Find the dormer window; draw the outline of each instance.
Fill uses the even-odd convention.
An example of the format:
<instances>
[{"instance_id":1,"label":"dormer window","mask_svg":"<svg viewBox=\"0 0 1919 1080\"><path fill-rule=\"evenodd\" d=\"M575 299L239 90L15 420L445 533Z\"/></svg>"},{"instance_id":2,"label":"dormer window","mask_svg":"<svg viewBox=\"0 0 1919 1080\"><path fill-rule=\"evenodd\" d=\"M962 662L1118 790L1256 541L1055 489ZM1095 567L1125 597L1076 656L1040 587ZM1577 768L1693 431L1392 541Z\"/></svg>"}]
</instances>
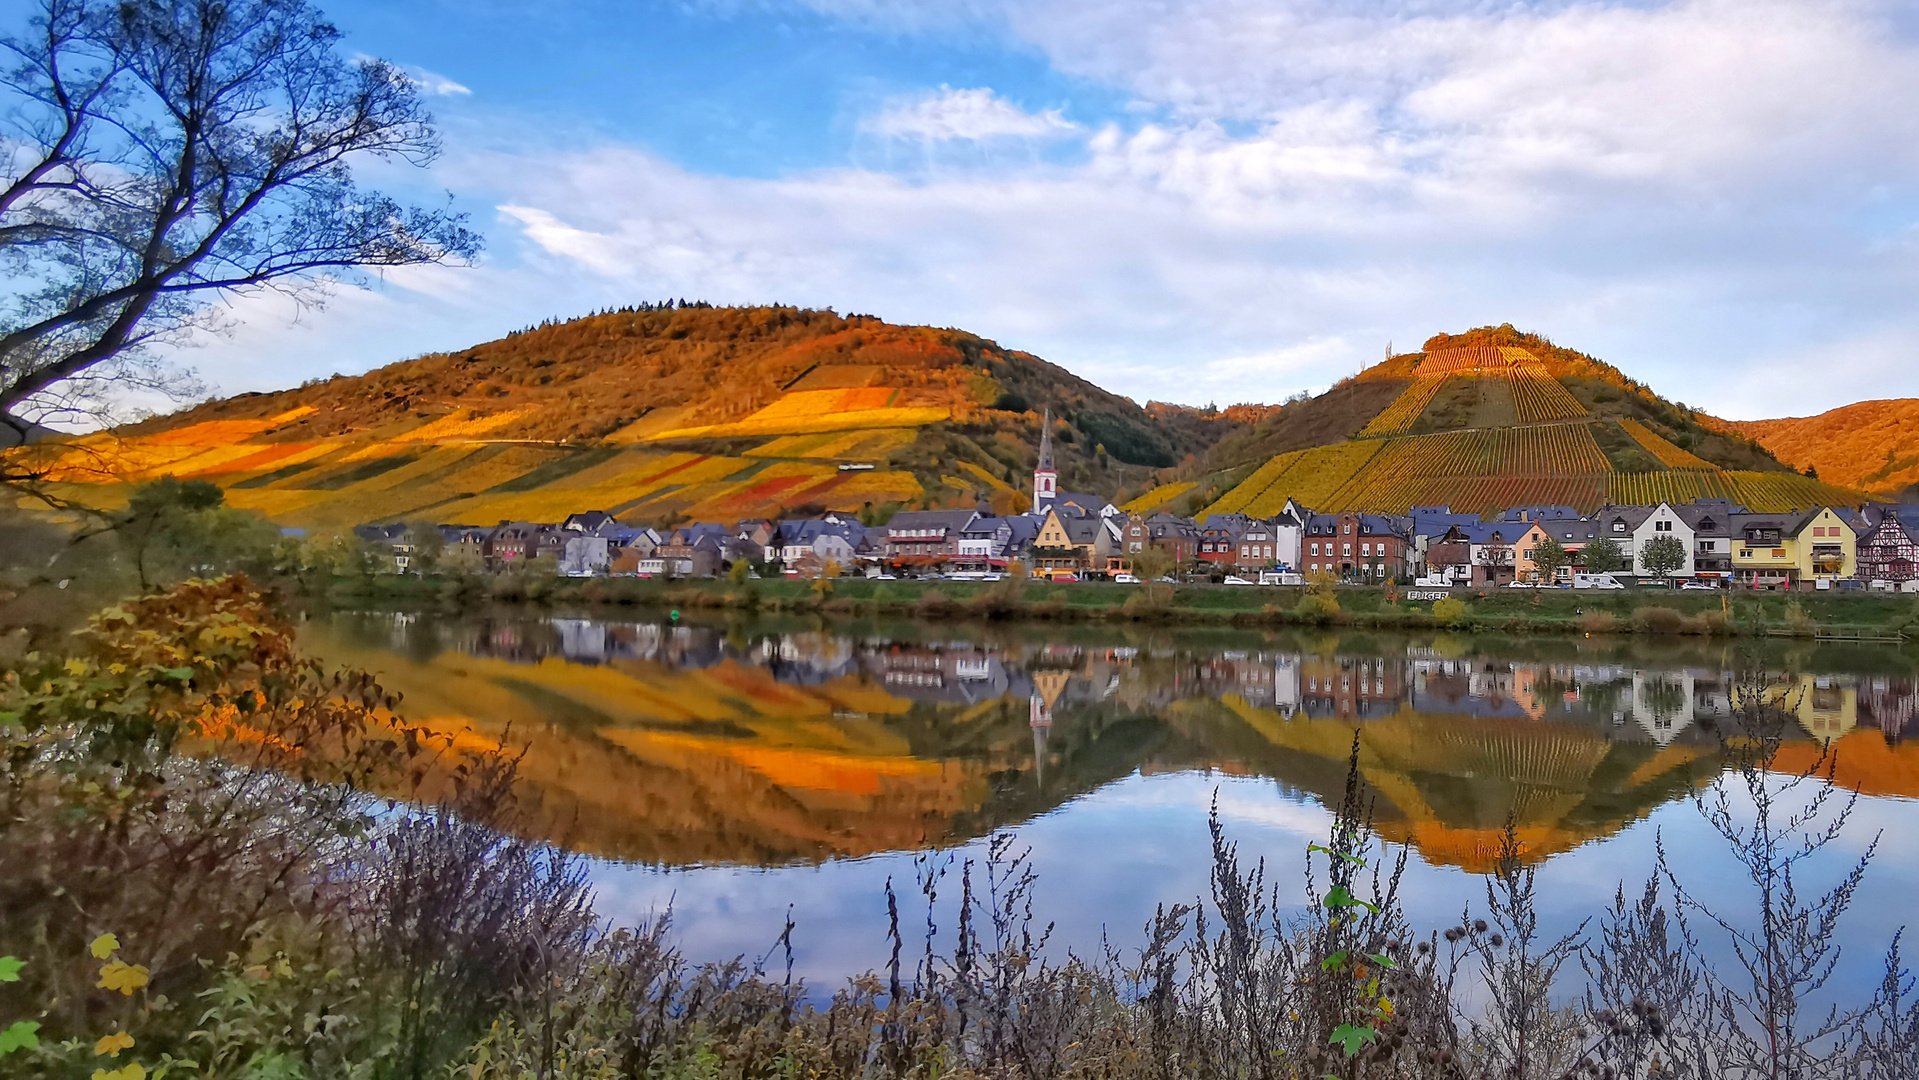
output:
<instances>
[{"instance_id":1,"label":"dormer window","mask_svg":"<svg viewBox=\"0 0 1919 1080\"><path fill-rule=\"evenodd\" d=\"M1626 524L1621 520L1615 520L1612 524L1612 530L1616 533L1624 533L1626 530Z\"/></svg>"}]
</instances>

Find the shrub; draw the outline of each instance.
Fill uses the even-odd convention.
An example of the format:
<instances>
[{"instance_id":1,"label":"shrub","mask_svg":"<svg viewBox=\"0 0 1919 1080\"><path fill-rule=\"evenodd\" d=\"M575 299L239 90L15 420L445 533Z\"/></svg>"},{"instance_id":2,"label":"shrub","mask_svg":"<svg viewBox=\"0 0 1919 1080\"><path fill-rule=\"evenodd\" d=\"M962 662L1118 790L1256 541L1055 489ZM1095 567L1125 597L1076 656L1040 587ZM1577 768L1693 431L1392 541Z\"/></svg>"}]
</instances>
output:
<instances>
[{"instance_id":1,"label":"shrub","mask_svg":"<svg viewBox=\"0 0 1919 1080\"><path fill-rule=\"evenodd\" d=\"M1795 600L1788 604L1786 611L1786 619L1789 626L1796 634L1809 635L1813 632L1813 622L1803 605L1799 601Z\"/></svg>"},{"instance_id":2,"label":"shrub","mask_svg":"<svg viewBox=\"0 0 1919 1080\"><path fill-rule=\"evenodd\" d=\"M1648 606L1636 609L1633 616L1633 623L1640 632L1667 635L1681 633L1686 627L1687 620L1682 613L1672 608L1660 606Z\"/></svg>"},{"instance_id":3,"label":"shrub","mask_svg":"<svg viewBox=\"0 0 1919 1080\"><path fill-rule=\"evenodd\" d=\"M1601 611L1584 613L1580 617L1578 623L1581 630L1587 634L1616 632L1618 625L1618 618L1610 612Z\"/></svg>"},{"instance_id":4,"label":"shrub","mask_svg":"<svg viewBox=\"0 0 1919 1080\"><path fill-rule=\"evenodd\" d=\"M1340 607L1336 596L1328 592L1311 591L1302 596L1294 613L1304 620L1323 623L1328 621L1339 613Z\"/></svg>"},{"instance_id":5,"label":"shrub","mask_svg":"<svg viewBox=\"0 0 1919 1080\"><path fill-rule=\"evenodd\" d=\"M1436 620L1447 626L1456 626L1464 619L1468 611L1468 604L1463 600L1449 596L1433 602L1433 614Z\"/></svg>"}]
</instances>

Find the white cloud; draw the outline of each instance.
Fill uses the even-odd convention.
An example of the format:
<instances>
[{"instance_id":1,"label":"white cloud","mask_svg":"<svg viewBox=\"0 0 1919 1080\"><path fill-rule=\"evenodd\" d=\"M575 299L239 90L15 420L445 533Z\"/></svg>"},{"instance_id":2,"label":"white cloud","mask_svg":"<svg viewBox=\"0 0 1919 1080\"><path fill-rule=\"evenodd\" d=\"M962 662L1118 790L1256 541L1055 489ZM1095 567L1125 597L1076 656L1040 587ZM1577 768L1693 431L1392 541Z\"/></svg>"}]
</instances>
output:
<instances>
[{"instance_id":1,"label":"white cloud","mask_svg":"<svg viewBox=\"0 0 1919 1080\"><path fill-rule=\"evenodd\" d=\"M1028 112L996 95L990 88L958 89L943 86L939 91L892 103L861 123L864 130L883 136L937 141L1059 137L1079 131L1079 126L1064 119L1059 109L1037 113Z\"/></svg>"},{"instance_id":2,"label":"white cloud","mask_svg":"<svg viewBox=\"0 0 1919 1080\"><path fill-rule=\"evenodd\" d=\"M470 88L443 75L419 67L409 67L404 69L406 74L423 93L432 96L469 96L473 93Z\"/></svg>"},{"instance_id":3,"label":"white cloud","mask_svg":"<svg viewBox=\"0 0 1919 1080\"><path fill-rule=\"evenodd\" d=\"M930 154L907 174L849 167L754 179L695 174L632 146L453 153L434 178L455 191L489 191L500 205L495 266L459 273L460 293L357 308L336 339L381 360L423 341L454 344L603 303L683 295L721 302L783 300L971 329L1046 357L1139 400L1276 400L1303 386L1322 386L1378 357L1387 340L1411 348L1433 332L1509 320L1609 359L1675 397L1737 417L1817 410L1860 397L1919 394L1919 367L1903 361L1919 325L1909 300L1919 283L1919 113L1919 48L1889 28L1888 7L1866 1L1686 0L1661 5L1336 5L1318 0L974 0L961 13L1044 55L1060 72L1115 88L1153 117L1084 130L1056 111L1028 112L987 89L943 89L883 106L860 125L869 135L937 144L1081 136L1073 160L996 159L991 170ZM821 0L816 4L911 32L923 17L948 33L956 7Z\"/></svg>"}]
</instances>

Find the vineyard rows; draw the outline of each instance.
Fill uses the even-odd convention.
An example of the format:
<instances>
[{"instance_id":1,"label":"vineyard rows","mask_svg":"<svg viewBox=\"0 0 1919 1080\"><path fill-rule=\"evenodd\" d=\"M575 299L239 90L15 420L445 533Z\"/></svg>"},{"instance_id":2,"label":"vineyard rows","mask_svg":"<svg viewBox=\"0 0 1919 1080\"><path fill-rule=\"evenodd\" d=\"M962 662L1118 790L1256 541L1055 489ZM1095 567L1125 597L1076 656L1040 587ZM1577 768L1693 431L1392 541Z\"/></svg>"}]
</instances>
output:
<instances>
[{"instance_id":1,"label":"vineyard rows","mask_svg":"<svg viewBox=\"0 0 1919 1080\"><path fill-rule=\"evenodd\" d=\"M1522 423L1575 418L1587 415L1589 411L1557 380L1537 368L1527 367L1515 370L1509 375L1519 419Z\"/></svg>"},{"instance_id":2,"label":"vineyard rows","mask_svg":"<svg viewBox=\"0 0 1919 1080\"><path fill-rule=\"evenodd\" d=\"M1630 418L1622 418L1617 422L1629 435L1663 464L1670 468L1686 470L1715 470L1717 466L1670 442L1638 420Z\"/></svg>"},{"instance_id":3,"label":"vineyard rows","mask_svg":"<svg viewBox=\"0 0 1919 1080\"><path fill-rule=\"evenodd\" d=\"M1512 363L1497 347L1463 347L1426 352L1417 369L1419 375L1458 374L1468 373L1483 368L1492 368L1503 370Z\"/></svg>"},{"instance_id":4,"label":"vineyard rows","mask_svg":"<svg viewBox=\"0 0 1919 1080\"><path fill-rule=\"evenodd\" d=\"M791 435L860 429L899 428L918 427L948 419L951 411L943 406L886 407L796 415L777 402L778 411L770 413L771 407L737 422L689 427L656 432L641 437L648 442L705 438ZM838 394L852 391L818 391L807 393Z\"/></svg>"},{"instance_id":5,"label":"vineyard rows","mask_svg":"<svg viewBox=\"0 0 1919 1080\"><path fill-rule=\"evenodd\" d=\"M1611 502L1627 505L1656 505L1661 502L1682 503L1701 498L1739 500L1726 476L1716 472L1683 472L1617 473L1609 480L1608 493Z\"/></svg>"},{"instance_id":6,"label":"vineyard rows","mask_svg":"<svg viewBox=\"0 0 1919 1080\"><path fill-rule=\"evenodd\" d=\"M1564 503L1590 509L1608 499L1610 466L1588 423L1472 431L1346 443L1278 456L1209 509L1208 513L1241 512L1263 517L1278 512L1290 497L1316 509L1403 513L1413 505L1450 504L1461 510L1477 512L1531 503Z\"/></svg>"},{"instance_id":7,"label":"vineyard rows","mask_svg":"<svg viewBox=\"0 0 1919 1080\"><path fill-rule=\"evenodd\" d=\"M1385 409L1375 416L1359 433L1359 438L1399 434L1410 428L1430 403L1448 376L1422 374Z\"/></svg>"},{"instance_id":8,"label":"vineyard rows","mask_svg":"<svg viewBox=\"0 0 1919 1080\"><path fill-rule=\"evenodd\" d=\"M1151 513L1194 488L1197 484L1189 481L1158 486L1119 507L1129 513Z\"/></svg>"},{"instance_id":9,"label":"vineyard rows","mask_svg":"<svg viewBox=\"0 0 1919 1080\"><path fill-rule=\"evenodd\" d=\"M523 409L483 415L467 408L447 414L410 431L394 436L399 441L433 441L441 439L469 439L491 434L530 414L533 410Z\"/></svg>"},{"instance_id":10,"label":"vineyard rows","mask_svg":"<svg viewBox=\"0 0 1919 1080\"><path fill-rule=\"evenodd\" d=\"M1738 471L1725 474L1730 480L1735 500L1758 512L1777 512L1796 509L1804 510L1819 506L1850 506L1859 498L1854 492L1793 473Z\"/></svg>"},{"instance_id":11,"label":"vineyard rows","mask_svg":"<svg viewBox=\"0 0 1919 1080\"><path fill-rule=\"evenodd\" d=\"M1289 498L1298 499L1303 505L1315 507L1323 505L1387 444L1381 441L1370 440L1340 443L1316 448L1304 452L1260 494L1247 503L1243 512L1258 517L1268 517L1279 512Z\"/></svg>"},{"instance_id":12,"label":"vineyard rows","mask_svg":"<svg viewBox=\"0 0 1919 1080\"><path fill-rule=\"evenodd\" d=\"M1273 457L1209 508L1207 512L1217 514L1246 512L1244 508L1260 495L1307 452L1291 451Z\"/></svg>"},{"instance_id":13,"label":"vineyard rows","mask_svg":"<svg viewBox=\"0 0 1919 1080\"><path fill-rule=\"evenodd\" d=\"M1589 511L1606 501L1607 476L1519 476L1437 477L1408 476L1353 485L1354 495L1340 507L1365 512L1403 514L1416 505L1449 505L1455 512L1481 514L1524 505L1572 505Z\"/></svg>"}]
</instances>

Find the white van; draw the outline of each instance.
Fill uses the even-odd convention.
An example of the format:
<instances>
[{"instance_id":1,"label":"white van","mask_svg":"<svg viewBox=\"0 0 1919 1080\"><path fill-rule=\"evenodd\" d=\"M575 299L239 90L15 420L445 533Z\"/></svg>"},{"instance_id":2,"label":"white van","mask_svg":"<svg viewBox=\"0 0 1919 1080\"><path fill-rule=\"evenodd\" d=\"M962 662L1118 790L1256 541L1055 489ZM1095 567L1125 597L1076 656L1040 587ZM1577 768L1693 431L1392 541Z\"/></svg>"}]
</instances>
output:
<instances>
[{"instance_id":1,"label":"white van","mask_svg":"<svg viewBox=\"0 0 1919 1080\"><path fill-rule=\"evenodd\" d=\"M1259 573L1258 584L1264 586L1298 586L1304 584L1303 576L1295 572L1287 570L1266 570Z\"/></svg>"},{"instance_id":2,"label":"white van","mask_svg":"<svg viewBox=\"0 0 1919 1080\"><path fill-rule=\"evenodd\" d=\"M1420 588L1451 588L1454 583L1450 577L1444 574L1422 576L1416 580L1415 587Z\"/></svg>"},{"instance_id":3,"label":"white van","mask_svg":"<svg viewBox=\"0 0 1919 1080\"><path fill-rule=\"evenodd\" d=\"M1580 589L1623 590L1627 587L1621 583L1610 573L1597 573L1593 574L1575 573L1573 577L1573 589Z\"/></svg>"}]
</instances>

